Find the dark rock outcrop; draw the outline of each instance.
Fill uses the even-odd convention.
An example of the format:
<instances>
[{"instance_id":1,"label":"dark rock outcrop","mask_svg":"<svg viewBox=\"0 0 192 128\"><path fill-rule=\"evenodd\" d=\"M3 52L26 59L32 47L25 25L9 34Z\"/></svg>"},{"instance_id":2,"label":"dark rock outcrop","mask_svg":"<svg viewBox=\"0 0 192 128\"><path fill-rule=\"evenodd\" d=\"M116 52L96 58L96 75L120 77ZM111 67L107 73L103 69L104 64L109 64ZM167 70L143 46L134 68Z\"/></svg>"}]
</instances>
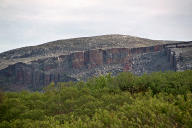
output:
<instances>
[{"instance_id":1,"label":"dark rock outcrop","mask_svg":"<svg viewBox=\"0 0 192 128\"><path fill-rule=\"evenodd\" d=\"M40 89L47 85L51 82L70 81L85 80L92 76L96 76L102 74L111 73L115 75L119 72L125 71L129 71L139 75L144 73L148 73L156 71L160 71L175 70L173 71L181 70L192 69L192 42L182 42L160 41L156 41L145 39L127 36L117 35L108 35L110 36L105 36L85 38L74 39L68 40L58 41L34 47L30 47L18 49L10 51L0 54L0 87L4 90L10 90L12 91L25 89L36 90Z\"/></svg>"},{"instance_id":2,"label":"dark rock outcrop","mask_svg":"<svg viewBox=\"0 0 192 128\"><path fill-rule=\"evenodd\" d=\"M166 49L169 60L169 61L171 65L174 69L176 71L182 71L190 69L192 69L192 42L185 42L181 43L178 43L170 45L167 46Z\"/></svg>"}]
</instances>

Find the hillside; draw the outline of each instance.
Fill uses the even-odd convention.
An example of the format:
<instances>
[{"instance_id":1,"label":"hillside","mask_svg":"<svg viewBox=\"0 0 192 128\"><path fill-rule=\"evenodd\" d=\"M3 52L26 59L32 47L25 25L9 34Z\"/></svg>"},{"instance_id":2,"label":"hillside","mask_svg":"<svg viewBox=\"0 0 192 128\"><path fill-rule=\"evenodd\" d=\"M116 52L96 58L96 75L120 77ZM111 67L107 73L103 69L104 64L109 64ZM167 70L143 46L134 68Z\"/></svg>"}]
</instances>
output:
<instances>
[{"instance_id":1,"label":"hillside","mask_svg":"<svg viewBox=\"0 0 192 128\"><path fill-rule=\"evenodd\" d=\"M191 45L192 47L192 42L168 41L163 41L153 40L136 37L129 36L125 35L102 35L104 36L86 37L55 41L36 46L28 47L21 48L5 52L0 54L0 88L4 90L12 90L12 91L25 89L34 90L42 89L45 86L52 82L72 81L85 80L92 76L96 76L103 74L112 73L113 76L120 72L125 71L129 71L135 74L140 75L144 73L148 73L156 71L161 71L174 70L174 71L190 69L192 68L192 54Z\"/></svg>"},{"instance_id":2,"label":"hillside","mask_svg":"<svg viewBox=\"0 0 192 128\"><path fill-rule=\"evenodd\" d=\"M128 48L143 47L152 46L160 44L164 44L173 43L173 41L160 41L141 38L124 35L102 35L104 36L86 37L78 38L62 40L59 40L51 42L36 46L27 47L16 49L2 53L0 55L0 69L2 69L6 67L11 64L14 64L18 62L30 63L31 61L43 58L54 57L56 57L60 55L64 55L79 51L84 51L92 49L97 49L104 48L102 49L119 48Z\"/></svg>"}]
</instances>

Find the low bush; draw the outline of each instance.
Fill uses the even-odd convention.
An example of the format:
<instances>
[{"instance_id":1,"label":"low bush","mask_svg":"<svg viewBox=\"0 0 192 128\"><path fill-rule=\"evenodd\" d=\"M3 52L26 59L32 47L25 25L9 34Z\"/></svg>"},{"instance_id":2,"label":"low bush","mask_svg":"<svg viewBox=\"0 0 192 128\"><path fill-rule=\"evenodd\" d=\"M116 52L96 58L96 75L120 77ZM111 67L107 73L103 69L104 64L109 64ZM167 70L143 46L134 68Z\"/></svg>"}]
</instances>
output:
<instances>
[{"instance_id":1,"label":"low bush","mask_svg":"<svg viewBox=\"0 0 192 128\"><path fill-rule=\"evenodd\" d=\"M92 78L86 82L67 82L69 83L61 82L56 85L52 83L44 89L44 92L30 92L26 91L18 92L0 92L0 128L122 128L131 127L146 128L150 127L154 128L171 127L169 128L186 127L192 127L192 71L179 72L160 72L149 74L145 74L141 76L137 76L130 73L122 73L117 76L111 76L110 74L103 76Z\"/></svg>"}]
</instances>

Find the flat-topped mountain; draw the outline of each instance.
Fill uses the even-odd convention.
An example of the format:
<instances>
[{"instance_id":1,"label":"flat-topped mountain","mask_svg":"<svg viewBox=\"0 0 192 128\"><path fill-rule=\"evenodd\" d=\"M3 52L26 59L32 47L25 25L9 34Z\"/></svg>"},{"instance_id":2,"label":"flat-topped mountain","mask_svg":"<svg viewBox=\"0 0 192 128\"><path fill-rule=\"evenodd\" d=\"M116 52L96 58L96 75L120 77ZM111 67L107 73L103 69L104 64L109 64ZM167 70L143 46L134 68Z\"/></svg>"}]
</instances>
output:
<instances>
[{"instance_id":1,"label":"flat-topped mountain","mask_svg":"<svg viewBox=\"0 0 192 128\"><path fill-rule=\"evenodd\" d=\"M23 62L28 63L34 60L36 60L40 58L44 58L62 55L64 55L79 51L84 51L92 49L100 49L121 48L129 48L144 47L157 45L162 44L164 44L173 43L177 41L163 41L153 40L136 37L125 35L104 35L102 36L86 37L70 39L53 41L54 42L49 42L41 45L35 46L27 47L16 49L2 53L0 55L0 69L7 67L9 64L13 64L19 62Z\"/></svg>"},{"instance_id":2,"label":"flat-topped mountain","mask_svg":"<svg viewBox=\"0 0 192 128\"><path fill-rule=\"evenodd\" d=\"M130 71L136 74L149 73L154 71L177 70L182 70L191 69L192 54L191 45L192 47L192 42L168 41L153 40L130 36L124 35L102 35L104 36L86 37L53 41L41 45L21 48L5 52L0 54L0 87L4 90L18 90L25 89L36 90L41 88L47 85L51 82L68 81L86 80L91 76L96 76L102 74L111 73L115 75L119 72L126 71Z\"/></svg>"},{"instance_id":3,"label":"flat-topped mountain","mask_svg":"<svg viewBox=\"0 0 192 128\"><path fill-rule=\"evenodd\" d=\"M21 48L2 53L3 54L0 54L1 57L5 57L6 59L13 58L20 58L36 56L46 56L46 55L50 56L60 54L67 54L71 52L78 51L83 51L91 49L107 48L122 47L134 48L135 47L142 47L151 46L159 44L166 44L169 42L167 41L160 41L147 39L135 37L124 35L105 35L101 36L87 37L68 39L64 40L59 40L51 42L46 43L41 45L28 47ZM40 51L43 53L38 53L38 51ZM172 42L171 40L170 43Z\"/></svg>"}]
</instances>

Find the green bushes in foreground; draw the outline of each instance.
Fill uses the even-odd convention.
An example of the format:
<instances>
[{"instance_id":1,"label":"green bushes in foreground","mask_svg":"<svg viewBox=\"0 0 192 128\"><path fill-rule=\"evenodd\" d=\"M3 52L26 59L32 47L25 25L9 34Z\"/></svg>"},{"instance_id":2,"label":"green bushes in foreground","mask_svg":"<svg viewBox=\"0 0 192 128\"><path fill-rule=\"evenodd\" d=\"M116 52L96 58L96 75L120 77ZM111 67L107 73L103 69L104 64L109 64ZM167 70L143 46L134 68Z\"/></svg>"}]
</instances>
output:
<instances>
[{"instance_id":1,"label":"green bushes in foreground","mask_svg":"<svg viewBox=\"0 0 192 128\"><path fill-rule=\"evenodd\" d=\"M122 73L115 77L108 75L89 79L87 82L77 82L59 83L56 85L53 83L48 86L43 92L30 92L26 91L18 92L0 92L0 128L128 128L126 127L135 128L147 128L152 127L163 128L192 127L192 71L186 71L182 72L167 72L163 73L159 72L150 74L148 75L136 76L130 73Z\"/></svg>"}]
</instances>

